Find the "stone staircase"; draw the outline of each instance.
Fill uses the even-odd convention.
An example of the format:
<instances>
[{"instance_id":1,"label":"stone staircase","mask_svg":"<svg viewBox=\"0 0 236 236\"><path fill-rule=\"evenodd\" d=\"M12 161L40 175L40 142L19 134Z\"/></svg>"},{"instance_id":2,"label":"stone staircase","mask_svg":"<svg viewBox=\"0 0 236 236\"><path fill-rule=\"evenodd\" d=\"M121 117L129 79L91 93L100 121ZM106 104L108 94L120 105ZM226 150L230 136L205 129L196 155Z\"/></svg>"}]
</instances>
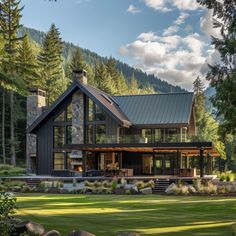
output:
<instances>
[{"instance_id":1,"label":"stone staircase","mask_svg":"<svg viewBox=\"0 0 236 236\"><path fill-rule=\"evenodd\" d=\"M26 184L31 187L35 187L39 185L41 181L40 180L40 179L35 178L31 178L26 180Z\"/></svg>"},{"instance_id":2,"label":"stone staircase","mask_svg":"<svg viewBox=\"0 0 236 236\"><path fill-rule=\"evenodd\" d=\"M153 193L160 194L166 193L165 192L165 191L170 184L170 183L169 179L165 179L161 178L162 179L156 179L155 184L155 186L153 190Z\"/></svg>"}]
</instances>

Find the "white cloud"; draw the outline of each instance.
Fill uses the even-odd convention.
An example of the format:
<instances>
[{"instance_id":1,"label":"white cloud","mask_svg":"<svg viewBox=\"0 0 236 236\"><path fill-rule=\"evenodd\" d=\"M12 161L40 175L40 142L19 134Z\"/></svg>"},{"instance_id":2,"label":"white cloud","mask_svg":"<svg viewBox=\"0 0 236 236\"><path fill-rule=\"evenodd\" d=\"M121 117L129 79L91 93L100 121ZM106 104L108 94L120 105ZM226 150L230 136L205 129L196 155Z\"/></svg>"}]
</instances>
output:
<instances>
[{"instance_id":1,"label":"white cloud","mask_svg":"<svg viewBox=\"0 0 236 236\"><path fill-rule=\"evenodd\" d=\"M211 50L207 50L206 45L203 41L200 35L196 33L181 37L179 35L159 36L151 32L147 33L143 33L137 37L135 41L120 48L120 53L124 56L128 56L135 60L137 67L149 73L153 73L160 78L166 80L171 83L181 86L187 89L192 89L192 81L199 75L204 76L208 69L207 63L213 64L216 62L217 56L213 48ZM147 35L149 35L149 41L148 39Z\"/></svg>"},{"instance_id":2,"label":"white cloud","mask_svg":"<svg viewBox=\"0 0 236 236\"><path fill-rule=\"evenodd\" d=\"M140 9L136 8L135 6L131 4L131 6L130 4L127 10L127 12L129 12L133 14L136 14L140 12Z\"/></svg>"},{"instance_id":3,"label":"white cloud","mask_svg":"<svg viewBox=\"0 0 236 236\"><path fill-rule=\"evenodd\" d=\"M189 15L188 13L182 12L181 12L179 16L174 22L174 24L179 25L183 24L185 20Z\"/></svg>"},{"instance_id":4,"label":"white cloud","mask_svg":"<svg viewBox=\"0 0 236 236\"><path fill-rule=\"evenodd\" d=\"M173 25L172 25L166 29L164 29L163 34L163 36L166 36L171 35L179 31L179 25L183 24L185 20L189 15L188 13L182 12L181 12L179 16L173 23Z\"/></svg>"},{"instance_id":5,"label":"white cloud","mask_svg":"<svg viewBox=\"0 0 236 236\"><path fill-rule=\"evenodd\" d=\"M207 10L205 15L203 15L200 19L200 26L201 30L206 36L210 38L212 36L216 37L217 38L221 38L220 29L218 28L214 28L213 25L213 10Z\"/></svg>"},{"instance_id":6,"label":"white cloud","mask_svg":"<svg viewBox=\"0 0 236 236\"><path fill-rule=\"evenodd\" d=\"M173 25L164 30L163 35L164 36L172 35L174 33L178 32L179 28L179 26L175 25Z\"/></svg>"},{"instance_id":7,"label":"white cloud","mask_svg":"<svg viewBox=\"0 0 236 236\"><path fill-rule=\"evenodd\" d=\"M176 8L180 10L195 10L201 7L200 6L196 1L197 0L143 0L146 5L147 6L159 11L166 12L171 11Z\"/></svg>"},{"instance_id":8,"label":"white cloud","mask_svg":"<svg viewBox=\"0 0 236 236\"><path fill-rule=\"evenodd\" d=\"M157 40L158 37L156 36L154 32L150 31L150 32L141 33L138 37L138 39L139 39L146 42L149 41L153 41Z\"/></svg>"}]
</instances>

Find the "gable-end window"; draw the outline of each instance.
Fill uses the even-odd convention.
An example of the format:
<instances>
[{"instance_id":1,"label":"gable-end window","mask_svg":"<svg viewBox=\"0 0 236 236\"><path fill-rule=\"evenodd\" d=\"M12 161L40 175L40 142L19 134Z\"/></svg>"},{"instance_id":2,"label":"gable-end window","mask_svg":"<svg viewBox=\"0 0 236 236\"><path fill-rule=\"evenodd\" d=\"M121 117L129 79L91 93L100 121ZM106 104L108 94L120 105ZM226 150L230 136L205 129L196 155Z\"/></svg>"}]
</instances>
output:
<instances>
[{"instance_id":1,"label":"gable-end window","mask_svg":"<svg viewBox=\"0 0 236 236\"><path fill-rule=\"evenodd\" d=\"M106 126L104 125L95 125L96 142L97 143L105 143L106 141Z\"/></svg>"},{"instance_id":2,"label":"gable-end window","mask_svg":"<svg viewBox=\"0 0 236 236\"><path fill-rule=\"evenodd\" d=\"M66 115L67 113L66 117L67 122L68 121L72 121L72 103L70 103L72 102L68 103L66 109Z\"/></svg>"},{"instance_id":3,"label":"gable-end window","mask_svg":"<svg viewBox=\"0 0 236 236\"><path fill-rule=\"evenodd\" d=\"M53 169L56 170L64 170L65 168L65 157L64 153L60 152L56 153L54 153L53 160Z\"/></svg>"},{"instance_id":4,"label":"gable-end window","mask_svg":"<svg viewBox=\"0 0 236 236\"><path fill-rule=\"evenodd\" d=\"M54 121L59 122L65 121L65 113L66 112L62 111L58 113L55 118Z\"/></svg>"},{"instance_id":5,"label":"gable-end window","mask_svg":"<svg viewBox=\"0 0 236 236\"><path fill-rule=\"evenodd\" d=\"M98 121L105 121L106 119L106 115L104 111L96 104L95 105L95 120Z\"/></svg>"},{"instance_id":6,"label":"gable-end window","mask_svg":"<svg viewBox=\"0 0 236 236\"><path fill-rule=\"evenodd\" d=\"M72 144L72 126L67 126L66 129L66 144Z\"/></svg>"},{"instance_id":7,"label":"gable-end window","mask_svg":"<svg viewBox=\"0 0 236 236\"><path fill-rule=\"evenodd\" d=\"M93 101L89 98L88 99L88 121L91 122L93 121L93 113L94 111L93 112L94 108L93 110L94 105Z\"/></svg>"},{"instance_id":8,"label":"gable-end window","mask_svg":"<svg viewBox=\"0 0 236 236\"><path fill-rule=\"evenodd\" d=\"M54 146L55 148L62 147L63 147L63 146L65 143L65 127L61 126L54 126L53 135L54 133Z\"/></svg>"},{"instance_id":9,"label":"gable-end window","mask_svg":"<svg viewBox=\"0 0 236 236\"><path fill-rule=\"evenodd\" d=\"M93 136L94 138L93 131L93 125L86 125L86 143L91 144L93 143Z\"/></svg>"}]
</instances>

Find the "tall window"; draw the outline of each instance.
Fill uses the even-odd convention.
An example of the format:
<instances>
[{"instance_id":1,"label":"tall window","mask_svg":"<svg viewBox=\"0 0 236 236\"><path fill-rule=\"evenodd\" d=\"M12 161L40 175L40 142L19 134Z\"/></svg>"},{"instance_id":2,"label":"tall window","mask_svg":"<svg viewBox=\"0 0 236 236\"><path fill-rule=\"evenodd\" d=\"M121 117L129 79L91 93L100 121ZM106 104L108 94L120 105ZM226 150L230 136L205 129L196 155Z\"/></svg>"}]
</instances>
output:
<instances>
[{"instance_id":1,"label":"tall window","mask_svg":"<svg viewBox=\"0 0 236 236\"><path fill-rule=\"evenodd\" d=\"M67 126L66 129L66 144L72 144L72 126Z\"/></svg>"},{"instance_id":2,"label":"tall window","mask_svg":"<svg viewBox=\"0 0 236 236\"><path fill-rule=\"evenodd\" d=\"M106 141L106 127L105 125L101 125L99 124L100 125L95 125L96 142L97 143L105 143Z\"/></svg>"},{"instance_id":3,"label":"tall window","mask_svg":"<svg viewBox=\"0 0 236 236\"><path fill-rule=\"evenodd\" d=\"M93 125L91 124L87 125L86 126L86 143L92 144L94 142L93 139L94 138L93 131Z\"/></svg>"},{"instance_id":4,"label":"tall window","mask_svg":"<svg viewBox=\"0 0 236 236\"><path fill-rule=\"evenodd\" d=\"M58 113L55 118L54 121L59 122L65 121L65 113L66 112L62 111Z\"/></svg>"},{"instance_id":5,"label":"tall window","mask_svg":"<svg viewBox=\"0 0 236 236\"><path fill-rule=\"evenodd\" d=\"M95 105L95 120L98 121L105 121L106 119L106 115L104 111L96 104Z\"/></svg>"},{"instance_id":6,"label":"tall window","mask_svg":"<svg viewBox=\"0 0 236 236\"><path fill-rule=\"evenodd\" d=\"M65 157L64 153L61 153L57 152L59 153L54 153L53 164L53 169L56 170L64 170L65 168L65 162L64 155Z\"/></svg>"},{"instance_id":7,"label":"tall window","mask_svg":"<svg viewBox=\"0 0 236 236\"><path fill-rule=\"evenodd\" d=\"M93 101L92 100L88 98L88 111L87 118L88 116L88 121L92 122L93 120L93 109L94 111L93 106Z\"/></svg>"},{"instance_id":8,"label":"tall window","mask_svg":"<svg viewBox=\"0 0 236 236\"><path fill-rule=\"evenodd\" d=\"M72 103L70 103L72 102L68 103L66 109L66 115L67 113L66 117L67 115L66 120L68 121L72 121Z\"/></svg>"},{"instance_id":9,"label":"tall window","mask_svg":"<svg viewBox=\"0 0 236 236\"><path fill-rule=\"evenodd\" d=\"M167 135L166 140L168 142L177 142L178 140L177 133L177 129L169 129L168 128L167 133L166 137Z\"/></svg>"},{"instance_id":10,"label":"tall window","mask_svg":"<svg viewBox=\"0 0 236 236\"><path fill-rule=\"evenodd\" d=\"M54 148L60 147L64 147L63 146L65 143L65 127L63 126L54 126Z\"/></svg>"}]
</instances>

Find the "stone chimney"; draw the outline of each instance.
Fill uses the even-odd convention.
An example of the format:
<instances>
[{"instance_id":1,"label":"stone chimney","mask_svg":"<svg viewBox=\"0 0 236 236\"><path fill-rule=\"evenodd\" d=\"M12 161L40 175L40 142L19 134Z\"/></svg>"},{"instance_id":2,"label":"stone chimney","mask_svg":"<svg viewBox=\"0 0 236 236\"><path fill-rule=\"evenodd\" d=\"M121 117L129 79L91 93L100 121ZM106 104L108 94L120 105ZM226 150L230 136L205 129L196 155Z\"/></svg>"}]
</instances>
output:
<instances>
[{"instance_id":1,"label":"stone chimney","mask_svg":"<svg viewBox=\"0 0 236 236\"><path fill-rule=\"evenodd\" d=\"M42 114L44 107L45 109L46 104L45 91L39 89L33 88L29 90L29 94L27 97L27 128L35 121L38 116ZM27 168L28 172L33 173L36 171L35 168L33 158L36 158L36 135L27 133L26 153L27 164Z\"/></svg>"},{"instance_id":2,"label":"stone chimney","mask_svg":"<svg viewBox=\"0 0 236 236\"><path fill-rule=\"evenodd\" d=\"M74 82L76 80L81 82L85 84L87 84L87 71L83 69L79 69L81 70L73 70L73 78Z\"/></svg>"}]
</instances>

